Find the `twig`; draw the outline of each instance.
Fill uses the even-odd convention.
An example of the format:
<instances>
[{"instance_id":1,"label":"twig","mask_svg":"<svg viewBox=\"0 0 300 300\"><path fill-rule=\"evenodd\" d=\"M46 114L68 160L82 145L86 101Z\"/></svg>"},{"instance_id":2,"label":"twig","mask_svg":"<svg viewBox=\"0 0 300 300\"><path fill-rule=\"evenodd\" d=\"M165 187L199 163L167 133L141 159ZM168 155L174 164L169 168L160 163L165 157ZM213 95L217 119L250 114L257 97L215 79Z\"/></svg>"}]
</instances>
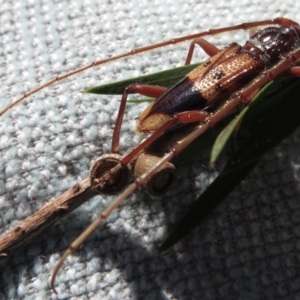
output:
<instances>
[{"instance_id":1,"label":"twig","mask_svg":"<svg viewBox=\"0 0 300 300\"><path fill-rule=\"evenodd\" d=\"M82 182L75 184L72 188L56 199L46 204L37 212L20 223L15 227L2 236L0 238L0 260L8 256L11 252L19 247L46 228L72 211L83 203L97 194L96 192L91 190L90 178L85 178Z\"/></svg>"}]
</instances>

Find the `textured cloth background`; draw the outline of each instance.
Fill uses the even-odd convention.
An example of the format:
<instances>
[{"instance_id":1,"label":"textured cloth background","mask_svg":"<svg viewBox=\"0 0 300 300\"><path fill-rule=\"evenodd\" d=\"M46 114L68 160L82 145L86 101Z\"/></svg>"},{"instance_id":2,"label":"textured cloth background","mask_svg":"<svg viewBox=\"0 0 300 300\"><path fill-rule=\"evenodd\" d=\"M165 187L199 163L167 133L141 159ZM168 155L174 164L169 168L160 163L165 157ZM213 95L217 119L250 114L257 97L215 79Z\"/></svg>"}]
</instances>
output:
<instances>
[{"instance_id":1,"label":"textured cloth background","mask_svg":"<svg viewBox=\"0 0 300 300\"><path fill-rule=\"evenodd\" d=\"M178 184L164 197L152 198L140 189L65 262L58 276L56 285L59 296L54 295L49 287L49 277L61 254L81 231L113 200L108 197L96 197L22 247L0 266L0 299L214 299L300 299L300 220L299 161L300 130L266 156L250 176L203 225L167 253L158 254L157 249L174 225L217 173L207 170L208 157L204 155L180 168ZM58 75L103 58L174 37L219 27L283 16L300 21L300 1L257 1L253 0L223 1L174 0L170 1L107 1L103 0L61 1L29 1L0 1L0 48L1 108L32 88ZM187 46L152 56L145 55L95 69L55 85L31 97L0 118L0 225L2 234L77 182L87 177L91 161L103 153L109 152L113 126L120 97L83 95L80 90L98 84L183 64ZM134 133L135 119L145 105L129 105L122 130L121 144L122 152L139 142L140 137ZM217 37L225 44L231 41L241 41L238 34Z\"/></svg>"}]
</instances>

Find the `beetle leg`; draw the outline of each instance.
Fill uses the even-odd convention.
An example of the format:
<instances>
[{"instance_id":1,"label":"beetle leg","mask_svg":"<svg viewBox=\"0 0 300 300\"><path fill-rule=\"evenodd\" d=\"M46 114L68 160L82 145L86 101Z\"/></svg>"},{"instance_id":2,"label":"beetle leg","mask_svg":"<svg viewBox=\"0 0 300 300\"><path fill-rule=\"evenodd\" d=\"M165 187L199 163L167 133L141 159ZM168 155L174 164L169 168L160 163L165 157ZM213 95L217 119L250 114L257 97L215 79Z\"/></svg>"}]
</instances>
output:
<instances>
[{"instance_id":1,"label":"beetle leg","mask_svg":"<svg viewBox=\"0 0 300 300\"><path fill-rule=\"evenodd\" d=\"M186 58L185 65L189 65L191 63L192 57L194 52L195 44L199 45L210 57L216 55L220 50L214 45L206 40L202 38L197 38L191 42L189 50Z\"/></svg>"},{"instance_id":2,"label":"beetle leg","mask_svg":"<svg viewBox=\"0 0 300 300\"><path fill-rule=\"evenodd\" d=\"M300 77L300 66L293 66L283 73L284 76L291 77Z\"/></svg>"},{"instance_id":3,"label":"beetle leg","mask_svg":"<svg viewBox=\"0 0 300 300\"><path fill-rule=\"evenodd\" d=\"M121 159L121 165L125 165L132 161L135 157L147 147L163 133L167 130L176 125L181 124L185 124L198 122L203 121L207 119L209 115L207 112L202 111L198 111L194 110L196 111L187 111L175 114L163 125L151 135Z\"/></svg>"},{"instance_id":4,"label":"beetle leg","mask_svg":"<svg viewBox=\"0 0 300 300\"><path fill-rule=\"evenodd\" d=\"M112 139L111 152L114 153L119 153L119 146L120 132L126 105L128 94L133 93L137 93L141 95L154 98L158 98L161 95L166 91L166 88L158 86L147 85L141 84L133 84L124 89L124 91L121 100L117 118L115 125Z\"/></svg>"}]
</instances>

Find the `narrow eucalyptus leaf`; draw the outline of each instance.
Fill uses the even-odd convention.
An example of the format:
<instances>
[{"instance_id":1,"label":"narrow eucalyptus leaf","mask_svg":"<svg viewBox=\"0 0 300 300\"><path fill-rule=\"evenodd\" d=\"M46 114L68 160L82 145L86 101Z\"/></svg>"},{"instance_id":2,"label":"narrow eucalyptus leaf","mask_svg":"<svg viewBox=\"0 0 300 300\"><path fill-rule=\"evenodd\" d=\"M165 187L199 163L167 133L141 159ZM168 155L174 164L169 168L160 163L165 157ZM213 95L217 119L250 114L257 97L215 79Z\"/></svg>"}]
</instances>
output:
<instances>
[{"instance_id":1,"label":"narrow eucalyptus leaf","mask_svg":"<svg viewBox=\"0 0 300 300\"><path fill-rule=\"evenodd\" d=\"M221 132L216 139L211 152L210 164L214 164L221 153L224 149L228 141L232 135L235 130L237 130L239 125L242 121L245 115L251 108L255 101L263 100L263 98L270 87L272 86L273 82L270 82L263 87L255 97L251 100L250 104L245 107Z\"/></svg>"},{"instance_id":2,"label":"narrow eucalyptus leaf","mask_svg":"<svg viewBox=\"0 0 300 300\"><path fill-rule=\"evenodd\" d=\"M249 107L245 107L242 112L231 121L230 122L221 132L216 139L211 152L210 164L214 164L221 153L224 149L229 139L233 133L234 131L238 126Z\"/></svg>"},{"instance_id":3,"label":"narrow eucalyptus leaf","mask_svg":"<svg viewBox=\"0 0 300 300\"><path fill-rule=\"evenodd\" d=\"M85 90L84 93L102 94L111 95L115 95L122 94L125 88L126 88L132 84L138 83L143 84L160 86L165 87L170 87L180 80L188 73L200 64L192 64L181 67L175 68L164 71L158 72L153 74L136 77L113 83L103 85L91 88Z\"/></svg>"},{"instance_id":4,"label":"narrow eucalyptus leaf","mask_svg":"<svg viewBox=\"0 0 300 300\"><path fill-rule=\"evenodd\" d=\"M292 132L300 126L300 103L299 99L300 91L300 79L288 81L287 86L281 88L275 93L268 95L260 104L258 100L256 105L250 106L248 112L245 116L241 127L238 133L246 136L239 146L238 151L238 163L233 164L229 162L221 173L197 200L183 219L176 224L174 229L162 245L160 250L165 251L183 238L206 219L213 210L239 185L253 169L263 155L281 142L285 138L289 136Z\"/></svg>"}]
</instances>

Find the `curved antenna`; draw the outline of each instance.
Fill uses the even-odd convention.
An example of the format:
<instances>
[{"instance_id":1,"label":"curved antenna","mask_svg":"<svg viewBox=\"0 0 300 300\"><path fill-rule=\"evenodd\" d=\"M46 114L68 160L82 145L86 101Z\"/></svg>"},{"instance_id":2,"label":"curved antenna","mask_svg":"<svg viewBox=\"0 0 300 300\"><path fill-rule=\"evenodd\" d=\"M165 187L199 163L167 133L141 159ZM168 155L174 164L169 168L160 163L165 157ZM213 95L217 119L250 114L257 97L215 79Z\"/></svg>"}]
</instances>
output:
<instances>
[{"instance_id":1,"label":"curved antenna","mask_svg":"<svg viewBox=\"0 0 300 300\"><path fill-rule=\"evenodd\" d=\"M183 42L196 39L204 36L220 34L220 33L224 32L240 30L247 30L255 27L268 25L273 24L281 25L285 25L298 24L293 21L288 19L282 18L275 18L277 19L254 22L244 23L238 25L220 28L216 29L212 29L198 33L177 38L147 46L135 49L122 54L105 59L94 62L86 66L64 74L56 77L44 84L24 94L19 98L15 100L10 104L0 111L0 117L6 112L13 107L25 99L39 91L55 83L74 75L94 67L123 58L145 52L152 50L157 49L170 45L174 45Z\"/></svg>"}]
</instances>

